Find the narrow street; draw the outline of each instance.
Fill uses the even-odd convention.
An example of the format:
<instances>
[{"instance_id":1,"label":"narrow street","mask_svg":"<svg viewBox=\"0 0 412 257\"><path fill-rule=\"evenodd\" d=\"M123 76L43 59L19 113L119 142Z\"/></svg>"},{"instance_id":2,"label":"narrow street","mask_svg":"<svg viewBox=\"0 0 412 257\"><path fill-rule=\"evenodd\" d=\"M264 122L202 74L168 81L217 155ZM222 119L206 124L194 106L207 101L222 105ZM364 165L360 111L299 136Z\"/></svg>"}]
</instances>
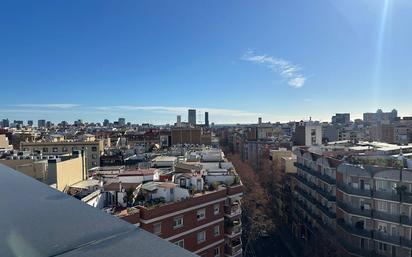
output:
<instances>
[{"instance_id":1,"label":"narrow street","mask_svg":"<svg viewBox=\"0 0 412 257\"><path fill-rule=\"evenodd\" d=\"M244 247L243 256L270 257L289 257L291 255L276 233L273 221L274 215L274 211L268 194L262 185L259 177L257 174L249 164L242 162L238 154L228 154L227 157L234 165L244 185L244 196L242 200L242 216L243 232L242 239Z\"/></svg>"}]
</instances>

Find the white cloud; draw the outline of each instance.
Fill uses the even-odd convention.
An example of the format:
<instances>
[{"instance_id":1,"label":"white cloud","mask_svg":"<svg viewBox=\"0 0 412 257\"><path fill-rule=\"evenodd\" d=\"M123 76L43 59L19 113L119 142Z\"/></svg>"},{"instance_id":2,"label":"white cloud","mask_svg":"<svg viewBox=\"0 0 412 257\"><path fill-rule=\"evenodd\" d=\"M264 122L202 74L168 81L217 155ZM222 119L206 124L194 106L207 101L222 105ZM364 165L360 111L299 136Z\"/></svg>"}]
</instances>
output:
<instances>
[{"instance_id":1,"label":"white cloud","mask_svg":"<svg viewBox=\"0 0 412 257\"><path fill-rule=\"evenodd\" d=\"M243 55L242 60L248 61L254 63L261 64L267 67L273 71L277 73L282 77L287 80L289 85L295 88L299 88L305 85L306 79L304 75L300 73L301 68L285 60L280 58L276 58L268 55L257 55L252 51L248 51Z\"/></svg>"},{"instance_id":2,"label":"white cloud","mask_svg":"<svg viewBox=\"0 0 412 257\"><path fill-rule=\"evenodd\" d=\"M41 108L58 109L70 109L75 107L79 107L81 105L75 104L21 104L17 105L12 105L16 107L33 108Z\"/></svg>"}]
</instances>

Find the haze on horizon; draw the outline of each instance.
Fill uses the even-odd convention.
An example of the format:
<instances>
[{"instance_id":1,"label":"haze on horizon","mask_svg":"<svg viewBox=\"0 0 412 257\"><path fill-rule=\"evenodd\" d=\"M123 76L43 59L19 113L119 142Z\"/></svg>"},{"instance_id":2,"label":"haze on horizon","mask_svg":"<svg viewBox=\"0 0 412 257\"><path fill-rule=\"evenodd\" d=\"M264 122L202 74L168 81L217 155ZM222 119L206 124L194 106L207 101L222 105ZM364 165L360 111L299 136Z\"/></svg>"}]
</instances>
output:
<instances>
[{"instance_id":1,"label":"haze on horizon","mask_svg":"<svg viewBox=\"0 0 412 257\"><path fill-rule=\"evenodd\" d=\"M82 119L86 121L101 122L106 118L113 120L122 117L135 123L149 122L155 124L173 123L177 114L187 120L187 108L195 108L200 112L209 111L211 121L218 123L255 123L258 116L270 122L309 119L328 121L335 112L350 112L353 118L361 118L363 112L373 112L380 108L386 111L397 109L400 116L412 116L411 53L412 37L410 31L412 2L407 0L332 0L275 2L271 1L184 1L159 3L146 1L57 1L27 2L5 1L0 4L0 20L4 26L0 27L0 83L4 96L0 104L0 118L28 120L47 119L55 122Z\"/></svg>"}]
</instances>

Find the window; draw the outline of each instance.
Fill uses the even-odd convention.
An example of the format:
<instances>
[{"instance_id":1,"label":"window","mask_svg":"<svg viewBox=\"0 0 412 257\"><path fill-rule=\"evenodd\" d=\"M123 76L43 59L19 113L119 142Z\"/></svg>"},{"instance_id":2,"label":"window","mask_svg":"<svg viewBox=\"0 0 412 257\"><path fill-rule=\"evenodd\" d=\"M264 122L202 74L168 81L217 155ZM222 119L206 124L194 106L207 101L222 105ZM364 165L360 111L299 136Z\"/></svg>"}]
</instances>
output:
<instances>
[{"instance_id":1,"label":"window","mask_svg":"<svg viewBox=\"0 0 412 257\"><path fill-rule=\"evenodd\" d=\"M62 152L68 152L68 148L65 146L62 147Z\"/></svg>"},{"instance_id":2,"label":"window","mask_svg":"<svg viewBox=\"0 0 412 257\"><path fill-rule=\"evenodd\" d=\"M156 222L153 226L153 233L156 235L160 235L161 233L161 222L157 223Z\"/></svg>"},{"instance_id":3,"label":"window","mask_svg":"<svg viewBox=\"0 0 412 257\"><path fill-rule=\"evenodd\" d=\"M215 215L219 214L220 210L220 204L215 204L214 207L214 213Z\"/></svg>"},{"instance_id":4,"label":"window","mask_svg":"<svg viewBox=\"0 0 412 257\"><path fill-rule=\"evenodd\" d=\"M183 226L183 217L181 216L177 217L176 216L173 220L173 229L175 229L179 228Z\"/></svg>"},{"instance_id":5,"label":"window","mask_svg":"<svg viewBox=\"0 0 412 257\"><path fill-rule=\"evenodd\" d=\"M378 200L377 205L379 211L388 212L388 203L383 201L379 201Z\"/></svg>"},{"instance_id":6,"label":"window","mask_svg":"<svg viewBox=\"0 0 412 257\"><path fill-rule=\"evenodd\" d=\"M217 247L215 248L214 249L214 257L219 257L220 255L220 249L221 248Z\"/></svg>"},{"instance_id":7,"label":"window","mask_svg":"<svg viewBox=\"0 0 412 257\"><path fill-rule=\"evenodd\" d=\"M214 226L213 230L213 234L215 237L220 235L220 227L221 226L218 225Z\"/></svg>"},{"instance_id":8,"label":"window","mask_svg":"<svg viewBox=\"0 0 412 257\"><path fill-rule=\"evenodd\" d=\"M58 152L58 148L57 147L53 147L52 151L55 153Z\"/></svg>"},{"instance_id":9,"label":"window","mask_svg":"<svg viewBox=\"0 0 412 257\"><path fill-rule=\"evenodd\" d=\"M72 151L76 151L77 149L77 147L72 147Z\"/></svg>"},{"instance_id":10,"label":"window","mask_svg":"<svg viewBox=\"0 0 412 257\"><path fill-rule=\"evenodd\" d=\"M97 155L96 154L92 154L92 159L97 159Z\"/></svg>"},{"instance_id":11,"label":"window","mask_svg":"<svg viewBox=\"0 0 412 257\"><path fill-rule=\"evenodd\" d=\"M200 231L202 232L197 233L197 242L198 244L203 243L206 239L206 235L205 231Z\"/></svg>"},{"instance_id":12,"label":"window","mask_svg":"<svg viewBox=\"0 0 412 257\"><path fill-rule=\"evenodd\" d=\"M198 221L201 220L205 219L205 209L201 209L197 211L197 219Z\"/></svg>"},{"instance_id":13,"label":"window","mask_svg":"<svg viewBox=\"0 0 412 257\"><path fill-rule=\"evenodd\" d=\"M94 152L97 152L97 148L98 147L94 146L90 149Z\"/></svg>"},{"instance_id":14,"label":"window","mask_svg":"<svg viewBox=\"0 0 412 257\"><path fill-rule=\"evenodd\" d=\"M174 244L183 248L184 248L184 239L178 241L177 240Z\"/></svg>"},{"instance_id":15,"label":"window","mask_svg":"<svg viewBox=\"0 0 412 257\"><path fill-rule=\"evenodd\" d=\"M43 151L44 152L48 152L48 148L47 147L43 148L42 152Z\"/></svg>"}]
</instances>

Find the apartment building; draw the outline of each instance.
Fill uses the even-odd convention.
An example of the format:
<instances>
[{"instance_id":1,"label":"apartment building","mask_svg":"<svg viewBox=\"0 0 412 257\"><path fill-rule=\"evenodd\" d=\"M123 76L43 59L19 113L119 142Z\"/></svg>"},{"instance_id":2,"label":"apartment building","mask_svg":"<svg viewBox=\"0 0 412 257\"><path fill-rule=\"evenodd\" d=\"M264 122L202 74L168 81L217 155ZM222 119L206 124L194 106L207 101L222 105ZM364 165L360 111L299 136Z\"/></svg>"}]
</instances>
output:
<instances>
[{"instance_id":1,"label":"apartment building","mask_svg":"<svg viewBox=\"0 0 412 257\"><path fill-rule=\"evenodd\" d=\"M102 140L97 140L95 141L64 141L48 142L44 141L27 143L29 142L22 142L20 145L20 149L24 151L36 152L40 152L44 155L62 155L73 152L73 151L82 150L85 152L86 162L86 168L87 170L91 168L100 166L100 157L102 154L104 149Z\"/></svg>"},{"instance_id":2,"label":"apartment building","mask_svg":"<svg viewBox=\"0 0 412 257\"><path fill-rule=\"evenodd\" d=\"M305 241L312 246L321 241L331 239L328 248L335 250L334 255L341 256L395 256L408 257L412 256L412 170L407 168L402 161L397 161L392 158L372 157L364 158L359 152L352 157L337 159L314 153L306 148L297 148L294 152L297 157L296 163L297 173L294 179L296 184L293 195L293 215L294 225L292 229L296 237Z\"/></svg>"},{"instance_id":3,"label":"apartment building","mask_svg":"<svg viewBox=\"0 0 412 257\"><path fill-rule=\"evenodd\" d=\"M152 181L139 185L135 192L135 204L133 208L116 213L117 216L192 252L204 257L233 256L242 256L242 243L241 239L242 231L240 200L243 194L243 186L232 164L223 159L223 153L219 150L212 150L187 152L185 162L177 164L171 180L163 181Z\"/></svg>"},{"instance_id":4,"label":"apartment building","mask_svg":"<svg viewBox=\"0 0 412 257\"><path fill-rule=\"evenodd\" d=\"M321 238L325 240L332 239L331 235L334 235L336 227L336 170L341 161L310 152L304 148L296 148L294 152L296 156L296 162L297 172L294 178L295 182L295 187L293 195L293 205L294 209L293 214L294 219L293 232L297 238L304 238L306 242L310 243L318 241Z\"/></svg>"},{"instance_id":5,"label":"apartment building","mask_svg":"<svg viewBox=\"0 0 412 257\"><path fill-rule=\"evenodd\" d=\"M322 144L322 127L320 123L319 122L311 121L312 120L305 122L302 121L298 123L296 123L295 127L295 131L293 137L293 141L294 145L301 146L307 146L318 145Z\"/></svg>"},{"instance_id":6,"label":"apartment building","mask_svg":"<svg viewBox=\"0 0 412 257\"><path fill-rule=\"evenodd\" d=\"M344 250L351 256L412 256L412 170L389 167L382 167L366 165L356 165L345 163L338 167L337 174L337 200L338 204L337 217L337 231Z\"/></svg>"}]
</instances>

